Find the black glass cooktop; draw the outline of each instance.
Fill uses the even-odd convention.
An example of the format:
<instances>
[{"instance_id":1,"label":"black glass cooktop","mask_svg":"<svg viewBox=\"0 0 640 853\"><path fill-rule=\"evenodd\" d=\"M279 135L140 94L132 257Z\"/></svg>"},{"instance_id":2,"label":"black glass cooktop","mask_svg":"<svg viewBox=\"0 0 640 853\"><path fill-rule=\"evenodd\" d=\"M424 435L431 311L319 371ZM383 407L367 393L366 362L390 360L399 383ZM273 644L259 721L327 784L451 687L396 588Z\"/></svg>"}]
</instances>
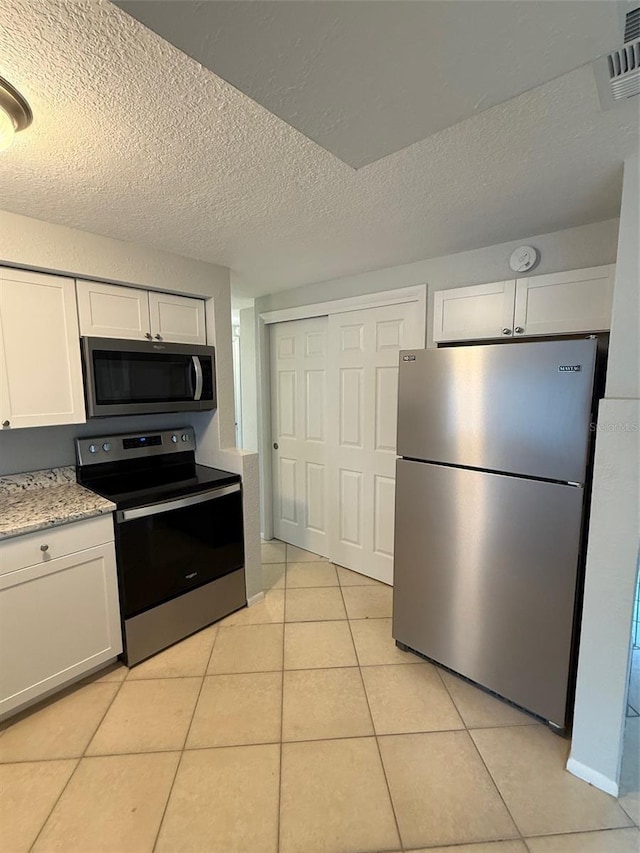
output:
<instances>
[{"instance_id":1,"label":"black glass cooktop","mask_svg":"<svg viewBox=\"0 0 640 853\"><path fill-rule=\"evenodd\" d=\"M240 475L207 466L196 464L191 454L179 453L126 462L77 466L77 481L93 491L114 502L119 509L136 507L200 492L241 481ZM185 455L192 457L185 460Z\"/></svg>"}]
</instances>

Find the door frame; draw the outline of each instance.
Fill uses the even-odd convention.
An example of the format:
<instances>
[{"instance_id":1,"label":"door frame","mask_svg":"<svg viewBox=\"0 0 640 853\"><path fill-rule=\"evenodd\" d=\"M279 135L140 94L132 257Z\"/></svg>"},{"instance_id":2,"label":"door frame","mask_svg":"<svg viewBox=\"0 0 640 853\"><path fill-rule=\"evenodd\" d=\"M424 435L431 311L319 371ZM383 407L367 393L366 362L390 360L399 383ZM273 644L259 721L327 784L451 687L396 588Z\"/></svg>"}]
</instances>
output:
<instances>
[{"instance_id":1,"label":"door frame","mask_svg":"<svg viewBox=\"0 0 640 853\"><path fill-rule=\"evenodd\" d=\"M271 429L271 386L270 341L267 326L277 323L310 318L405 303L415 303L423 322L425 347L426 336L427 283L418 285L305 305L260 313L257 317L257 346L258 362L257 366L258 394L258 445L260 472L260 499L262 510L262 534L265 539L273 539L273 509L272 504L273 488L270 446L272 442Z\"/></svg>"}]
</instances>

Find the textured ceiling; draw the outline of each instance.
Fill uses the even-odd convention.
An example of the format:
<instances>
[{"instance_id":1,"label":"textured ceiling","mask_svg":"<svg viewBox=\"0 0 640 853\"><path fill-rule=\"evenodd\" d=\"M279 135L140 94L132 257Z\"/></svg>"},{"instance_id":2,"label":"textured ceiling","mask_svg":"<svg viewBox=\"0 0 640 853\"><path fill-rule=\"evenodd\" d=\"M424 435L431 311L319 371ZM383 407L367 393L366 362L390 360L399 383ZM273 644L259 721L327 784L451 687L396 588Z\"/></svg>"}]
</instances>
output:
<instances>
[{"instance_id":1,"label":"textured ceiling","mask_svg":"<svg viewBox=\"0 0 640 853\"><path fill-rule=\"evenodd\" d=\"M556 0L552 3L523 0L429 0L377 0L308 2L304 0L244 2L234 0L116 0L125 11L348 164L359 168L572 70L618 47L623 39L617 4L608 0Z\"/></svg>"},{"instance_id":2,"label":"textured ceiling","mask_svg":"<svg viewBox=\"0 0 640 853\"><path fill-rule=\"evenodd\" d=\"M0 7L0 74L18 86L31 102L35 121L0 158L0 208L230 266L247 293L255 294L473 248L614 217L619 211L621 163L637 137L638 99L610 112L600 113L591 69L581 68L357 171L355 171L105 0L2 0Z\"/></svg>"}]
</instances>

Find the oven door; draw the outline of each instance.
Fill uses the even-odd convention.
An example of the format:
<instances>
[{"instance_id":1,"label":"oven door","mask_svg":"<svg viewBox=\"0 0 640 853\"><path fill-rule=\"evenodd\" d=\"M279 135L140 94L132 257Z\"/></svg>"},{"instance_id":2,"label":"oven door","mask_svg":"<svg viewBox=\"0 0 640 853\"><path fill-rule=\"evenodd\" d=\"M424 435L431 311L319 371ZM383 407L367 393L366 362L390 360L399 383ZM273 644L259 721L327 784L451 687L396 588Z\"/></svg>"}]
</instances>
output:
<instances>
[{"instance_id":1,"label":"oven door","mask_svg":"<svg viewBox=\"0 0 640 853\"><path fill-rule=\"evenodd\" d=\"M122 615L127 619L204 584L224 576L244 566L243 526L241 485L237 483L194 495L142 507L118 511L116 515L116 544Z\"/></svg>"},{"instance_id":2,"label":"oven door","mask_svg":"<svg viewBox=\"0 0 640 853\"><path fill-rule=\"evenodd\" d=\"M212 347L93 338L82 338L82 345L87 415L91 417L198 410L215 408L214 351Z\"/></svg>"}]
</instances>

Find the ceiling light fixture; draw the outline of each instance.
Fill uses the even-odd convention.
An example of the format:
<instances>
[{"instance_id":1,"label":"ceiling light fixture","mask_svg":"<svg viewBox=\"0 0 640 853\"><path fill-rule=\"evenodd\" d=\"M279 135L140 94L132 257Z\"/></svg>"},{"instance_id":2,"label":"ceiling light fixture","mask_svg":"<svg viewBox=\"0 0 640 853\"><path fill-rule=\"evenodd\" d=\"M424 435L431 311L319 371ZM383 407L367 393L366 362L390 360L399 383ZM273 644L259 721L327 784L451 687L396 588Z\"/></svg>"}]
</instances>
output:
<instances>
[{"instance_id":1,"label":"ceiling light fixture","mask_svg":"<svg viewBox=\"0 0 640 853\"><path fill-rule=\"evenodd\" d=\"M29 105L22 95L7 81L0 77L0 151L7 149L12 143L16 132L23 130L31 124L33 116Z\"/></svg>"}]
</instances>

